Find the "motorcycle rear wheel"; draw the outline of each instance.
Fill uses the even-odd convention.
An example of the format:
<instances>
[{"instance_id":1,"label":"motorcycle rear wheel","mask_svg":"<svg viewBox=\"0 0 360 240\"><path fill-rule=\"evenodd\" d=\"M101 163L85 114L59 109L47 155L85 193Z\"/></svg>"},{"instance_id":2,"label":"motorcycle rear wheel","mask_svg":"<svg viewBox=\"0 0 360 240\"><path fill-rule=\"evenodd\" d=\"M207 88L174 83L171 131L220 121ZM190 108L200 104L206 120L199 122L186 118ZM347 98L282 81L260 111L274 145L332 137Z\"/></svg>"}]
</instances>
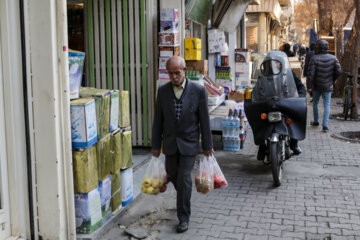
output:
<instances>
[{"instance_id":1,"label":"motorcycle rear wheel","mask_svg":"<svg viewBox=\"0 0 360 240\"><path fill-rule=\"evenodd\" d=\"M274 184L277 187L281 185L282 177L282 171L283 169L281 159L281 146L280 142L271 142L269 155L271 163L272 168L272 172Z\"/></svg>"}]
</instances>

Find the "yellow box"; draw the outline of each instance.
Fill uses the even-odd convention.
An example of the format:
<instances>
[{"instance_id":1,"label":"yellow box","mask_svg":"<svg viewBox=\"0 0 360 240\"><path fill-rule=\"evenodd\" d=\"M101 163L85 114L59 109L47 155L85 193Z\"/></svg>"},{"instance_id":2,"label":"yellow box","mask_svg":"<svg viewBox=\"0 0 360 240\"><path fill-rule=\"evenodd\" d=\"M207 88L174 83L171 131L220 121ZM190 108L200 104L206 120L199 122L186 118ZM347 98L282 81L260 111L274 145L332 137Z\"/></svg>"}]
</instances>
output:
<instances>
[{"instance_id":1,"label":"yellow box","mask_svg":"<svg viewBox=\"0 0 360 240\"><path fill-rule=\"evenodd\" d=\"M201 50L197 50L191 49L189 50L185 49L185 60L201 60Z\"/></svg>"},{"instance_id":2,"label":"yellow box","mask_svg":"<svg viewBox=\"0 0 360 240\"><path fill-rule=\"evenodd\" d=\"M91 146L93 147L80 149L79 151L72 151L73 159L73 165L74 187L74 193L87 193L89 192L98 186L98 171L96 153L96 146Z\"/></svg>"},{"instance_id":3,"label":"yellow box","mask_svg":"<svg viewBox=\"0 0 360 240\"><path fill-rule=\"evenodd\" d=\"M186 50L187 49L201 50L201 39L199 38L185 38L184 42L185 46L185 52Z\"/></svg>"}]
</instances>

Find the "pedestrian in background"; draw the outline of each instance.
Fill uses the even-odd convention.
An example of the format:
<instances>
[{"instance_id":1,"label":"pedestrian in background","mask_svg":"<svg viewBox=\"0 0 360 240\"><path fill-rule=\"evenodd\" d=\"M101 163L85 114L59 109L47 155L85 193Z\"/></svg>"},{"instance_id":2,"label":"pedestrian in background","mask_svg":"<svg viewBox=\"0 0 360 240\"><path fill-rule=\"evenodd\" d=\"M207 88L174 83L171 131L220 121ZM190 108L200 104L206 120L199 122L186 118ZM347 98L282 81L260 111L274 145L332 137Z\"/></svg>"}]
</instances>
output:
<instances>
[{"instance_id":1,"label":"pedestrian in background","mask_svg":"<svg viewBox=\"0 0 360 240\"><path fill-rule=\"evenodd\" d=\"M311 58L307 75L307 91L313 95L313 114L314 120L310 124L313 126L319 126L319 118L318 107L320 96L322 96L324 106L323 123L322 121L323 131L326 132L329 130L328 125L328 121L330 113L330 101L334 83L341 73L341 67L338 60L335 56L328 53L328 42L324 40L317 40L315 47L315 55Z\"/></svg>"},{"instance_id":2,"label":"pedestrian in background","mask_svg":"<svg viewBox=\"0 0 360 240\"><path fill-rule=\"evenodd\" d=\"M311 43L310 46L310 51L306 54L304 67L303 72L303 76L306 77L307 77L308 68L309 66L310 60L315 54L315 50L314 52L315 47L315 43ZM310 93L310 102L312 102L313 101L312 94L310 91L309 95Z\"/></svg>"},{"instance_id":3,"label":"pedestrian in background","mask_svg":"<svg viewBox=\"0 0 360 240\"><path fill-rule=\"evenodd\" d=\"M167 61L166 67L171 81L158 89L152 133L152 156L159 157L162 143L163 145L163 151L166 157L165 164L167 173L177 192L177 214L179 221L177 228L177 233L185 232L188 228L190 213L190 203L192 188L192 183L191 174L199 147L199 138L201 132L201 139L204 155L209 156L213 153L213 147L208 108L207 101L207 93L204 87L185 78L185 60L177 56L173 56Z\"/></svg>"}]
</instances>

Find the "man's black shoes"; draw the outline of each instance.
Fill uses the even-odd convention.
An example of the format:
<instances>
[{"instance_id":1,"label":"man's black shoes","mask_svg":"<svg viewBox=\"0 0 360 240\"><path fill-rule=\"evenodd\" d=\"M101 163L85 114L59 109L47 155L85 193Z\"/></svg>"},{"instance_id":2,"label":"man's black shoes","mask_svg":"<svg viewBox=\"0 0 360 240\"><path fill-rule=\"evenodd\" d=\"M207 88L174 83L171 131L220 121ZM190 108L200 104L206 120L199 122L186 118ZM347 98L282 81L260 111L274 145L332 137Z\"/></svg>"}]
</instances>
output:
<instances>
[{"instance_id":1,"label":"man's black shoes","mask_svg":"<svg viewBox=\"0 0 360 240\"><path fill-rule=\"evenodd\" d=\"M259 149L257 155L257 160L262 161L265 159L266 153L266 146L265 144L261 144L259 147Z\"/></svg>"},{"instance_id":2,"label":"man's black shoes","mask_svg":"<svg viewBox=\"0 0 360 240\"><path fill-rule=\"evenodd\" d=\"M303 152L302 151L300 148L301 147L296 146L292 147L290 147L293 152L294 155L298 155Z\"/></svg>"},{"instance_id":3,"label":"man's black shoes","mask_svg":"<svg viewBox=\"0 0 360 240\"><path fill-rule=\"evenodd\" d=\"M188 230L188 223L186 222L180 222L176 229L177 233L182 233Z\"/></svg>"},{"instance_id":4,"label":"man's black shoes","mask_svg":"<svg viewBox=\"0 0 360 240\"><path fill-rule=\"evenodd\" d=\"M312 126L319 126L319 122L311 121L310 124Z\"/></svg>"}]
</instances>

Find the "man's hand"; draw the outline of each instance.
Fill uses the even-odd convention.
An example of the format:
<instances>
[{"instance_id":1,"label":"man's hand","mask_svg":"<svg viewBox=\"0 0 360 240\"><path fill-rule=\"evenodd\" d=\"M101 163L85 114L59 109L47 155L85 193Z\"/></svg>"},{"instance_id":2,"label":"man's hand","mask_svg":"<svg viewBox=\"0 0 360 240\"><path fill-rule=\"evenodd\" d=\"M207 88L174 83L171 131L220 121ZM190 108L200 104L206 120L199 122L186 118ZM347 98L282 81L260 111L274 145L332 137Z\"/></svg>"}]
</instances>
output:
<instances>
[{"instance_id":1,"label":"man's hand","mask_svg":"<svg viewBox=\"0 0 360 240\"><path fill-rule=\"evenodd\" d=\"M151 152L154 157L159 157L160 153L160 149L151 149Z\"/></svg>"},{"instance_id":2,"label":"man's hand","mask_svg":"<svg viewBox=\"0 0 360 240\"><path fill-rule=\"evenodd\" d=\"M213 155L214 151L213 149L208 149L210 150L204 150L204 154L205 156L209 156Z\"/></svg>"},{"instance_id":3,"label":"man's hand","mask_svg":"<svg viewBox=\"0 0 360 240\"><path fill-rule=\"evenodd\" d=\"M308 88L307 91L309 94L313 91L312 90L311 88Z\"/></svg>"}]
</instances>

